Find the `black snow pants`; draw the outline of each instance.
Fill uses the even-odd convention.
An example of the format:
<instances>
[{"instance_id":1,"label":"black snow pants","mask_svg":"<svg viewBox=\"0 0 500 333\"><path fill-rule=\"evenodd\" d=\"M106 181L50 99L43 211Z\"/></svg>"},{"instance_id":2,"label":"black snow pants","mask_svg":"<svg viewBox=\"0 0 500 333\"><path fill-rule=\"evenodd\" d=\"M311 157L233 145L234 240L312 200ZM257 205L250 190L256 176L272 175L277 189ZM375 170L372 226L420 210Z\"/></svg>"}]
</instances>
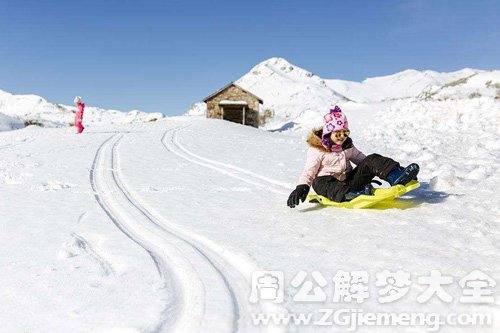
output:
<instances>
[{"instance_id":1,"label":"black snow pants","mask_svg":"<svg viewBox=\"0 0 500 333\"><path fill-rule=\"evenodd\" d=\"M370 183L375 176L385 180L388 174L397 167L399 166L399 163L389 158L376 154L371 154L352 170L348 172L345 181L340 181L333 176L320 176L314 179L312 186L316 193L326 197L335 202L342 202L346 193L352 190L362 190L364 186Z\"/></svg>"}]
</instances>

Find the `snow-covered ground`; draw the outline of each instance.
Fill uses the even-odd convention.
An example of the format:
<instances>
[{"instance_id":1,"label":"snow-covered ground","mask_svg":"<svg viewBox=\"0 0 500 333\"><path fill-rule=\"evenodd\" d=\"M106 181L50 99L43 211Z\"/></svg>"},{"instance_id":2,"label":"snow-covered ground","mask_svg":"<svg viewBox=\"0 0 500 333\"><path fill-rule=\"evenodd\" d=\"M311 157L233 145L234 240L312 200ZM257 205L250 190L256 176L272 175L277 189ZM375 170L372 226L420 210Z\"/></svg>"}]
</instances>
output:
<instances>
[{"instance_id":1,"label":"snow-covered ground","mask_svg":"<svg viewBox=\"0 0 500 333\"><path fill-rule=\"evenodd\" d=\"M403 164L416 161L422 166L421 188L388 206L367 210L338 210L305 203L293 210L285 206L305 161L305 131L278 133L251 128L227 122L196 117L174 117L151 123L91 127L82 135L75 135L72 128L30 128L0 133L0 204L1 220L0 321L4 332L225 332L284 331L295 332L347 332L346 326L280 325L273 327L252 324L252 313L307 313L325 309L360 309L367 312L488 313L497 320L492 326L459 328L445 325L439 332L497 332L500 328L500 297L491 304L460 304L462 293L459 280L475 269L500 282L500 233L498 203L500 144L497 104L481 98L470 100L470 109L483 110L476 113L458 112L450 101L435 101L431 110L413 101L399 103L377 114L375 107L346 104L356 146L366 153L377 152L396 158ZM333 303L334 277L338 271L367 271L370 296L363 302ZM261 270L284 272L284 298L282 303L250 302L253 273ZM380 304L377 297L376 273L401 270L411 273L411 287L407 295L395 302ZM315 270L326 278L325 302L297 301L298 289L290 284L300 271L308 273L307 280ZM427 289L417 278L428 276L433 269L453 278L453 283L442 287L454 298L450 304L436 296L420 305L416 298ZM417 327L395 327L359 328L359 332L425 332L430 325Z\"/></svg>"},{"instance_id":2,"label":"snow-covered ground","mask_svg":"<svg viewBox=\"0 0 500 333\"><path fill-rule=\"evenodd\" d=\"M70 106L50 103L38 96L0 93L0 241L4 248L0 255L0 323L6 332L347 332L354 314L415 314L426 319L410 325L358 327L355 332L427 332L437 328L437 321L449 316L481 314L492 320L492 324L458 327L449 322L441 325L439 332L496 332L500 331L500 296L494 293L500 281L500 200L497 192L500 185L500 72L465 69L450 73L410 70L361 82L325 80L278 57L259 64L236 82L265 100L263 108L275 113L261 129L200 117L170 117L133 111L127 113L88 106L84 118L85 132L79 136L69 125L73 117ZM337 102L347 115L354 142L365 155L376 152L393 158L404 164L419 162L421 187L398 200L366 210L327 209L306 202L291 210L285 203L305 164L306 135L321 122L321 115ZM360 300L337 302L342 271L353 274L344 293L361 296ZM438 293L425 300L429 290L425 280L435 271L446 277ZM270 325L254 323L272 313L293 323ZM472 290L487 298L471 304L460 299ZM289 314L313 315L314 322L293 322ZM207 105L196 102L187 114L203 115ZM384 280L394 287L387 293L399 299L384 303ZM345 311L333 326L334 315L318 320L329 311ZM45 125L24 127L26 120ZM369 280L355 280L359 271Z\"/></svg>"}]
</instances>

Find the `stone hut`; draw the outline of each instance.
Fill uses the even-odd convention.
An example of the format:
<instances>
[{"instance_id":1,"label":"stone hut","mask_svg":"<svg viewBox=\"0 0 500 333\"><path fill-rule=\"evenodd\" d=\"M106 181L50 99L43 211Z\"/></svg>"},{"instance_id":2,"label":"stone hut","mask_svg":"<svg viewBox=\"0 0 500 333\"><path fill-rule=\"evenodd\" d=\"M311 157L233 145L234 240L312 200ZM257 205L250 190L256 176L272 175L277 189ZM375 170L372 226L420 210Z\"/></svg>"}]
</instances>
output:
<instances>
[{"instance_id":1,"label":"stone hut","mask_svg":"<svg viewBox=\"0 0 500 333\"><path fill-rule=\"evenodd\" d=\"M263 100L232 82L203 100L207 105L207 118L211 118L222 119L238 123L255 127L259 127L259 110L260 104L263 104Z\"/></svg>"}]
</instances>

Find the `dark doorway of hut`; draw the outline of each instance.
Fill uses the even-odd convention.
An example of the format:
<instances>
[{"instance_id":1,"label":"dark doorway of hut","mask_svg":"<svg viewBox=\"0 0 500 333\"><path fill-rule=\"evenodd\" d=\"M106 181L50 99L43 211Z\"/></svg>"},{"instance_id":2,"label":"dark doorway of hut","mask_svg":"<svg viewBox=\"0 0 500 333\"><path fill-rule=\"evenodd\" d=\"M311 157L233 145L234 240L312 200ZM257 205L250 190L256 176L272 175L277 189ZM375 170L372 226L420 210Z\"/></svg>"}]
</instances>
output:
<instances>
[{"instance_id":1,"label":"dark doorway of hut","mask_svg":"<svg viewBox=\"0 0 500 333\"><path fill-rule=\"evenodd\" d=\"M246 123L247 125L246 108L243 106L237 106L239 107L233 106L229 107L224 105L223 110L223 119L229 121L245 125Z\"/></svg>"}]
</instances>

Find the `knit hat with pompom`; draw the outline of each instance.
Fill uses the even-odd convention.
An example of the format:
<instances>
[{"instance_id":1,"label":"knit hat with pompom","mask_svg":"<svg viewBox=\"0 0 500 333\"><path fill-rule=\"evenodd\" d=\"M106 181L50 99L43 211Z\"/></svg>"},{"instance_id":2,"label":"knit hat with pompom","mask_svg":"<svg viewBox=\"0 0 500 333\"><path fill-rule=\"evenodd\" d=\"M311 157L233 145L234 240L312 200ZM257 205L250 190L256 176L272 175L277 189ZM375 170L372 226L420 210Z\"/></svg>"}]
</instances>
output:
<instances>
[{"instance_id":1,"label":"knit hat with pompom","mask_svg":"<svg viewBox=\"0 0 500 333\"><path fill-rule=\"evenodd\" d=\"M349 131L347 117L336 104L333 108L330 109L329 113L325 114L323 118L322 144L328 149L332 147L330 139L330 133L337 131Z\"/></svg>"}]
</instances>

